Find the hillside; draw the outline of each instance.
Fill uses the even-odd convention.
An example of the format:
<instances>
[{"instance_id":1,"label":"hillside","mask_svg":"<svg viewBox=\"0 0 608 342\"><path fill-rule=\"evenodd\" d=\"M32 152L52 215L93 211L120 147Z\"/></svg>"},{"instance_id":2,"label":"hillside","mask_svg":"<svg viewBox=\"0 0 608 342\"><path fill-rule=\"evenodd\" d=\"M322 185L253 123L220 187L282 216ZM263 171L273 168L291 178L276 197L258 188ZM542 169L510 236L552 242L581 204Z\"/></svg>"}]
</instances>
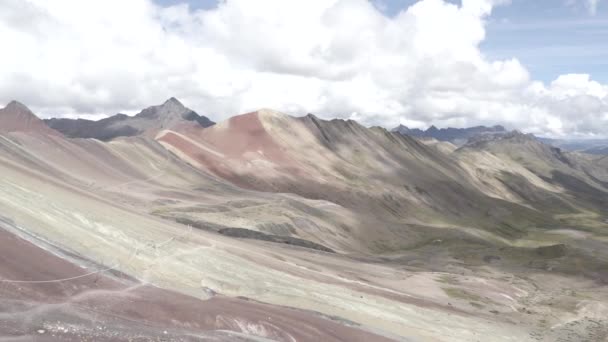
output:
<instances>
[{"instance_id":1,"label":"hillside","mask_svg":"<svg viewBox=\"0 0 608 342\"><path fill-rule=\"evenodd\" d=\"M0 315L0 332L7 337L27 339L46 333L69 340L115 340L198 337L219 340L326 341L469 341L477 339L500 341L533 341L577 334L588 340L607 334L608 264L606 199L608 195L605 159L558 150L516 132L485 137L457 149L345 120L323 120L311 115L297 118L269 109L240 115L206 128L186 122L169 120L157 110L144 111L152 124L135 136L114 137L111 141L67 137L47 128L37 129L19 120L0 135L0 233L5 245L0 273L3 306L10 315ZM36 265L40 257L49 260L44 270Z\"/></svg>"},{"instance_id":2,"label":"hillside","mask_svg":"<svg viewBox=\"0 0 608 342\"><path fill-rule=\"evenodd\" d=\"M387 239L371 242L364 232L361 238L384 248L398 248L402 240L411 240L409 225L446 225L482 229L498 236L514 237L525 233L525 227L550 227L556 223L553 218L539 213L534 206L543 206L543 200L532 198L522 198L520 191L535 193L542 189L547 196L566 201L559 186L548 180L549 173L539 175L532 173L517 157L511 158L500 172L510 172L513 176L533 180L521 189L509 185L503 174L493 173L491 181L482 182L470 169L478 166L474 160L489 154L500 160L499 151L491 149L495 141L506 148L507 142L519 139L518 146L526 146L528 139L522 136L488 138L493 143L477 142L478 148L467 145L464 149L475 152L470 161L461 160L459 156L466 153L453 154L422 143L410 137L391 133L380 128L368 129L353 121L323 121L311 115L301 118L294 118L268 109L235 117L210 129L184 132L163 131L157 138L166 147L196 167L214 174L242 187L268 192L289 192L308 198L330 201L360 213L359 221L381 220L385 222L375 227L397 226L401 228L376 235ZM572 165L564 165L564 156L547 146L539 144L528 147L533 158L546 167L579 174ZM566 205L560 209L565 214L573 214L577 210ZM600 207L603 203L601 198L591 204ZM587 177L585 181L594 182Z\"/></svg>"}]
</instances>

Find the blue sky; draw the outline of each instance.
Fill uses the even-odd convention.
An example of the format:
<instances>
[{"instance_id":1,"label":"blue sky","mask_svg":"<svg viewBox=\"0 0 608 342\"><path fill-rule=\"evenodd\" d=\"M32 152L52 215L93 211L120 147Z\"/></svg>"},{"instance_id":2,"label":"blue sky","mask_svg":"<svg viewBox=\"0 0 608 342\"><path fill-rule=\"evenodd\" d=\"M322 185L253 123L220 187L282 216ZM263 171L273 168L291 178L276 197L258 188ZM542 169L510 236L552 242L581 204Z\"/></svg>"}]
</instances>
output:
<instances>
[{"instance_id":1,"label":"blue sky","mask_svg":"<svg viewBox=\"0 0 608 342\"><path fill-rule=\"evenodd\" d=\"M497 7L488 24L486 40L481 49L491 58L517 57L531 72L533 77L545 81L552 80L556 75L570 73L588 73L602 83L608 82L608 49L606 43L608 39L608 3L600 1L595 14L593 16L581 1L575 2L552 0L514 0L511 5Z\"/></svg>"},{"instance_id":2,"label":"blue sky","mask_svg":"<svg viewBox=\"0 0 608 342\"><path fill-rule=\"evenodd\" d=\"M608 83L608 0L599 0L595 14L590 13L586 0L511 0L509 4L496 7L488 21L486 39L482 44L481 49L490 59L505 59L515 57L531 72L532 78L547 82L554 80L559 74L576 73L588 73L594 79L602 83ZM375 0L374 4L390 17L414 3L418 0ZM183 3L188 3L193 9L203 9L212 8L217 4L217 0L155 0L160 4L165 6ZM453 3L459 3L459 0L448 0Z\"/></svg>"}]
</instances>

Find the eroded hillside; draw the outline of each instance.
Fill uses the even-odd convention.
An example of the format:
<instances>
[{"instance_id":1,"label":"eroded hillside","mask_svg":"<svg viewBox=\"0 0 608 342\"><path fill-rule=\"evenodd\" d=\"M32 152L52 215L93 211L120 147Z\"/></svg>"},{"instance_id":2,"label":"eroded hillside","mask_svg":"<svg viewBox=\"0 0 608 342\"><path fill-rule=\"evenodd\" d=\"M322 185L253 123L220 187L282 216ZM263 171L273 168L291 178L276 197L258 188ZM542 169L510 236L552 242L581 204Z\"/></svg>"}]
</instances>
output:
<instances>
[{"instance_id":1,"label":"eroded hillside","mask_svg":"<svg viewBox=\"0 0 608 342\"><path fill-rule=\"evenodd\" d=\"M353 121L325 121L311 115L297 119L271 110L259 110L206 128L191 124L163 125L136 136L114 138L107 142L90 139L71 139L40 125L33 117L23 130L11 115L12 129L0 131L0 224L4 249L0 280L4 313L0 313L0 332L10 338L125 340L137 338L304 341L332 340L353 341L399 340L412 341L553 341L558 340L602 341L608 334L607 214L604 206L608 195L606 165L601 158L563 152L515 134L468 144L456 150L377 128L366 128ZM8 107L1 112L7 119L15 110Z\"/></svg>"}]
</instances>

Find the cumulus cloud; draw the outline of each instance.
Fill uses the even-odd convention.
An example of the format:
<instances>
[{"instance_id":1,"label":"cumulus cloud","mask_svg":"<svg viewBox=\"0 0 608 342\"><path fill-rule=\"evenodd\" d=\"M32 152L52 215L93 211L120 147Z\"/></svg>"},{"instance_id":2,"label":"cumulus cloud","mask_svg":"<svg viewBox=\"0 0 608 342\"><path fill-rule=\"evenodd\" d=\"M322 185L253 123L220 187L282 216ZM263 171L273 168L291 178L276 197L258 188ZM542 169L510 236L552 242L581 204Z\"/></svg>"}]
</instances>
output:
<instances>
[{"instance_id":1,"label":"cumulus cloud","mask_svg":"<svg viewBox=\"0 0 608 342\"><path fill-rule=\"evenodd\" d=\"M597 14L597 10L600 2L600 0L566 0L565 3L567 6L574 7L583 7L588 11L589 15L595 16Z\"/></svg>"},{"instance_id":2,"label":"cumulus cloud","mask_svg":"<svg viewBox=\"0 0 608 342\"><path fill-rule=\"evenodd\" d=\"M494 6L508 2L503 0L464 0L458 5L441 0L423 0L389 18L373 3L366 0L315 0L305 1L265 0L222 0L215 9L194 11L186 5L160 7L148 0L88 2L65 0L0 0L0 41L4 49L0 56L0 104L16 97L44 116L97 115L136 110L175 96L200 113L217 120L262 107L270 107L296 114L311 112L323 117L354 118L365 124L390 127L402 123L416 125L461 126L499 123L533 133L555 135L605 135L608 130L608 102L607 87L591 79L589 75L561 75L548 85L534 80L518 59L488 60L478 46L485 38L485 23Z\"/></svg>"},{"instance_id":3,"label":"cumulus cloud","mask_svg":"<svg viewBox=\"0 0 608 342\"><path fill-rule=\"evenodd\" d=\"M588 10L591 15L595 15L597 13L597 9L599 2L599 0L588 0L586 1Z\"/></svg>"}]
</instances>

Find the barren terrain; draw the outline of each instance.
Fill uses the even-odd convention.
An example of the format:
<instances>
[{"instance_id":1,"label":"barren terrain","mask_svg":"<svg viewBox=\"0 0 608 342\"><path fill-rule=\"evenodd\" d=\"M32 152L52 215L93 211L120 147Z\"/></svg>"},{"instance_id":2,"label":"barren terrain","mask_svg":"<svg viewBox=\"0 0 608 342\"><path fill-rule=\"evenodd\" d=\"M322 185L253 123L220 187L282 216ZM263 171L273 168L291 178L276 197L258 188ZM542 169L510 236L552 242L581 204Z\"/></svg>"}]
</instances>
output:
<instances>
[{"instance_id":1,"label":"barren terrain","mask_svg":"<svg viewBox=\"0 0 608 342\"><path fill-rule=\"evenodd\" d=\"M608 336L608 211L608 174L604 161L596 157L561 152L518 134L491 141L476 142L459 147L424 142L379 128L366 128L353 121L324 121L312 116L294 118L269 109L236 117L208 128L180 124L149 134L105 141L67 138L58 133L17 128L0 132L0 336L10 340L102 340L389 341L605 341ZM11 115L8 106L0 115Z\"/></svg>"}]
</instances>

